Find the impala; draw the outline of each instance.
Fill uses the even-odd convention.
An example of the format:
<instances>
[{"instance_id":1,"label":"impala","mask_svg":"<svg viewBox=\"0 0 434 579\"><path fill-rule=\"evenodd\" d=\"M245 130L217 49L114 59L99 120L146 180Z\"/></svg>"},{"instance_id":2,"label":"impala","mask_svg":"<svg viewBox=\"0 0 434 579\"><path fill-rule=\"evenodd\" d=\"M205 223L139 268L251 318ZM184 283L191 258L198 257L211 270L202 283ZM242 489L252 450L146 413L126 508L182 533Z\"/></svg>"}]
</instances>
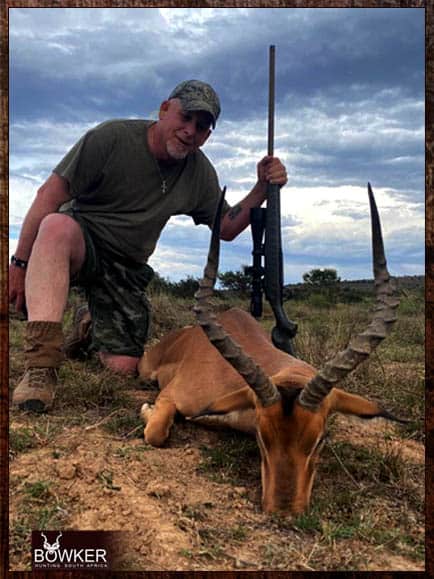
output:
<instances>
[{"instance_id":1,"label":"impala","mask_svg":"<svg viewBox=\"0 0 434 579\"><path fill-rule=\"evenodd\" d=\"M267 512L281 511L297 514L304 511L309 503L317 459L325 437L327 417L334 411L367 419L380 417L401 422L378 404L360 396L345 392L336 386L365 359L385 337L396 319L396 309L399 303L392 286L386 265L379 217L371 188L368 184L371 213L376 306L372 321L364 332L354 337L346 348L331 359L320 370L274 347L268 335L253 317L240 309L231 309L215 317L209 299L212 295L217 273L219 250L219 216L215 220L207 265L198 291L195 311L199 324L171 332L145 354L138 365L141 379L157 381L161 391L153 408L146 404L142 406L141 415L145 423L145 440L151 445L160 446L167 440L176 412L198 423L225 426L255 434L261 455L262 507Z\"/></svg>"}]
</instances>

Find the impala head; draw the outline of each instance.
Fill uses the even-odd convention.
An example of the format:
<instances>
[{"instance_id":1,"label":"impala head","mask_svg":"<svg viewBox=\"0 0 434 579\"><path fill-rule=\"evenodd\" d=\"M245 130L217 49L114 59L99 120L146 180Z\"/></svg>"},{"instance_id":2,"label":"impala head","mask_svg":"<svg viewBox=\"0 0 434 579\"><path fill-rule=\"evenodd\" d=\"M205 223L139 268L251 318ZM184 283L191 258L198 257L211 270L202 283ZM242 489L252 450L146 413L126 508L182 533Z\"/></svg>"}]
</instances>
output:
<instances>
[{"instance_id":1,"label":"impala head","mask_svg":"<svg viewBox=\"0 0 434 579\"><path fill-rule=\"evenodd\" d=\"M195 311L199 323L212 343L245 380L250 388L256 409L257 439L261 454L262 500L263 509L268 512L283 511L298 514L305 510L309 503L317 459L324 442L328 415L334 411L366 418L382 417L394 420L398 420L377 404L359 396L342 391L335 386L365 360L387 334L396 319L395 311L400 301L394 296L386 265L379 217L371 188L368 183L368 190L371 212L376 306L373 318L366 330L352 339L348 347L325 364L311 379L295 375L289 370L270 377L248 356L240 348L217 322L208 299L212 295L217 273L219 254L219 231L221 202L215 219L207 265L196 296L197 304ZM232 409L229 402L225 407L226 412L240 408L238 398L234 396Z\"/></svg>"},{"instance_id":2,"label":"impala head","mask_svg":"<svg viewBox=\"0 0 434 579\"><path fill-rule=\"evenodd\" d=\"M295 513L302 513L308 505L318 456L324 441L326 422L322 413L309 413L295 402L300 390L296 389L287 390L281 389L282 395L281 400L268 407L256 406L257 430L256 436L261 456L262 504L263 510L267 512L281 511Z\"/></svg>"},{"instance_id":3,"label":"impala head","mask_svg":"<svg viewBox=\"0 0 434 579\"><path fill-rule=\"evenodd\" d=\"M333 387L330 392L324 399L316 411L309 410L300 403L302 389L278 387L277 388L281 395L281 400L268 407L256 405L257 429L257 439L261 455L262 505L265 512L284 511L299 515L308 507L318 459L327 435L327 417L334 412L350 414L367 419L377 417L395 419L376 403Z\"/></svg>"}]
</instances>

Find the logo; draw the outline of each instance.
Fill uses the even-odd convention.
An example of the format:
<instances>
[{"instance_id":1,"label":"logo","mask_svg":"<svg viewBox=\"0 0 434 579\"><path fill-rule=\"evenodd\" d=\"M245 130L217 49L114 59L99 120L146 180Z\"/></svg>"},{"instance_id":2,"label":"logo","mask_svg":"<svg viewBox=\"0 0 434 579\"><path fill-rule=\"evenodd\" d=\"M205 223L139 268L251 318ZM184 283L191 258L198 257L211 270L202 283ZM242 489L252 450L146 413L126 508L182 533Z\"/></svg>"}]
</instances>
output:
<instances>
[{"instance_id":1,"label":"logo","mask_svg":"<svg viewBox=\"0 0 434 579\"><path fill-rule=\"evenodd\" d=\"M108 570L114 568L114 561L117 554L115 546L119 544L119 532L102 531L32 531L32 570L47 569L67 570L80 569Z\"/></svg>"},{"instance_id":2,"label":"logo","mask_svg":"<svg viewBox=\"0 0 434 579\"><path fill-rule=\"evenodd\" d=\"M55 542L52 544L49 543L45 534L41 532L41 536L44 537L44 541L43 548L47 550L50 555L54 553L59 549L60 549L60 545L59 540L62 535L62 533L60 532Z\"/></svg>"}]
</instances>

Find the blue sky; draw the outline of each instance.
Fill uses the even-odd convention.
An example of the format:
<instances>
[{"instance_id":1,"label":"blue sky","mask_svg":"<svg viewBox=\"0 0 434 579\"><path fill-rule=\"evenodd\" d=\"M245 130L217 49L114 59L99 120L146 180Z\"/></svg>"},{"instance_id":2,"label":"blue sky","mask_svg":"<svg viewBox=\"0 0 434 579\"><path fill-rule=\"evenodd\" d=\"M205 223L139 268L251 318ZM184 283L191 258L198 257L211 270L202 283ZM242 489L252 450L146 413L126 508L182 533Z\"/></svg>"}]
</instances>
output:
<instances>
[{"instance_id":1,"label":"blue sky","mask_svg":"<svg viewBox=\"0 0 434 579\"><path fill-rule=\"evenodd\" d=\"M420 9L231 9L220 8L116 9L13 8L9 10L10 58L10 253L14 250L22 222L36 191L70 147L89 128L109 118L155 118L160 104L179 81L195 77L211 83L220 95L222 111L216 130L203 149L217 169L221 185L227 185L229 203L238 202L256 182L256 163L267 153L268 45L276 44L276 106L275 153L285 162L290 179L282 192L282 232L286 282L301 282L303 273L317 267L334 267L343 279L371 278L370 228L366 184L371 181L382 218L389 269L393 275L424 274L424 11ZM205 226L194 227L192 219L178 215L169 222L149 263L163 276L174 280L202 274L210 233ZM237 269L251 261L251 236L248 230L231 243L222 243L221 270Z\"/></svg>"}]
</instances>

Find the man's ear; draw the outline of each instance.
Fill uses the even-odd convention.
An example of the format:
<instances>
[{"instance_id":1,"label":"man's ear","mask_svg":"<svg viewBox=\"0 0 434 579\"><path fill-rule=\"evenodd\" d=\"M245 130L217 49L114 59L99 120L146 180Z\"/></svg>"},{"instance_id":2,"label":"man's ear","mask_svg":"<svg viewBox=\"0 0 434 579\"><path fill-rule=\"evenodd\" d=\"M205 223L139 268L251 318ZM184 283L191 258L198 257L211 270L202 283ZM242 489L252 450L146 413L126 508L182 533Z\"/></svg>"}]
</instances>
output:
<instances>
[{"instance_id":1,"label":"man's ear","mask_svg":"<svg viewBox=\"0 0 434 579\"><path fill-rule=\"evenodd\" d=\"M163 118L167 111L168 111L170 104L168 100L166 100L161 103L159 111L159 119Z\"/></svg>"},{"instance_id":2,"label":"man's ear","mask_svg":"<svg viewBox=\"0 0 434 579\"><path fill-rule=\"evenodd\" d=\"M203 146L208 139L212 132L211 129L209 129L206 134L203 138L198 146L200 147Z\"/></svg>"},{"instance_id":3,"label":"man's ear","mask_svg":"<svg viewBox=\"0 0 434 579\"><path fill-rule=\"evenodd\" d=\"M206 136L203 141L202 146L207 141L209 136L210 136L212 132L211 129L208 129L207 134L206 132Z\"/></svg>"}]
</instances>

